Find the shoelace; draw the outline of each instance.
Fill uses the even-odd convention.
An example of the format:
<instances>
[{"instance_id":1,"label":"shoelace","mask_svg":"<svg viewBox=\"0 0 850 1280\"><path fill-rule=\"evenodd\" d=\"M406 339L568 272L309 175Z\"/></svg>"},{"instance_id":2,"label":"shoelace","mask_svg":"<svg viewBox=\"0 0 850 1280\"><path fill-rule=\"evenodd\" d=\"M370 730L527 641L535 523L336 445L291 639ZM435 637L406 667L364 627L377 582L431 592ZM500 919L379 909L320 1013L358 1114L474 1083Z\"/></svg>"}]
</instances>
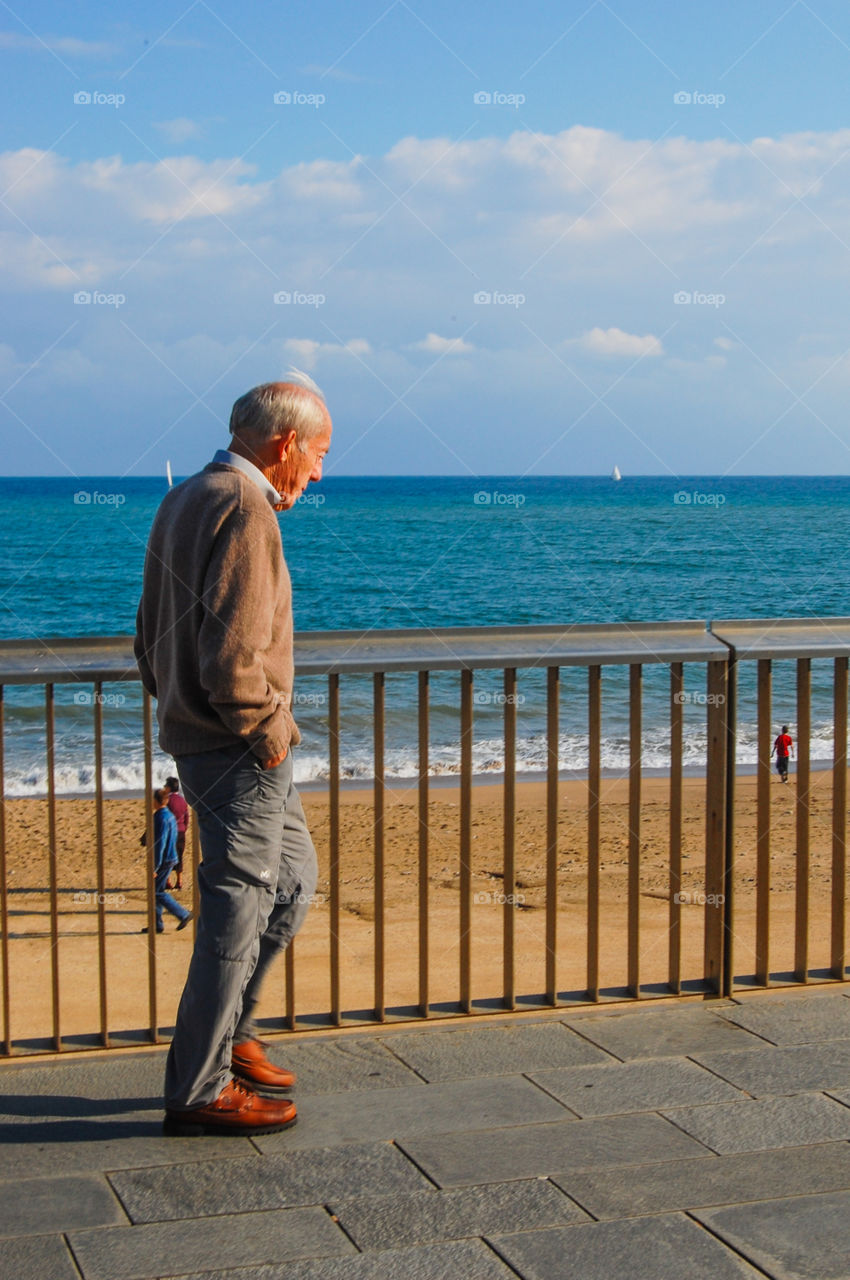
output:
<instances>
[{"instance_id":1,"label":"shoelace","mask_svg":"<svg viewBox=\"0 0 850 1280\"><path fill-rule=\"evenodd\" d=\"M254 1091L238 1080L234 1078L231 1082L231 1093L238 1095L244 1095L244 1098L240 1098L240 1101L247 1101L252 1099L256 1096Z\"/></svg>"}]
</instances>

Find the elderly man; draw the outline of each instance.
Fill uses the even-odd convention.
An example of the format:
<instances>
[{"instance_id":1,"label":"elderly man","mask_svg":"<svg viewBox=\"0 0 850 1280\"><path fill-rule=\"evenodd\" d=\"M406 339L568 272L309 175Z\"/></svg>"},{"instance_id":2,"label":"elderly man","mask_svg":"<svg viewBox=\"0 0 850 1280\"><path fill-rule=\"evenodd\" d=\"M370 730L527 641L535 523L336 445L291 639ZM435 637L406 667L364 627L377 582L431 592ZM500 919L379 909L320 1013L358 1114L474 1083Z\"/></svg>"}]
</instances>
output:
<instances>
[{"instance_id":1,"label":"elderly man","mask_svg":"<svg viewBox=\"0 0 850 1280\"><path fill-rule=\"evenodd\" d=\"M307 376L292 370L284 382L259 385L236 401L230 418L231 446L163 499L150 532L134 648L144 686L156 697L160 746L175 758L184 793L197 814L202 852L199 874L200 909L196 940L167 1062L165 1133L183 1135L206 1133L262 1134L295 1124L295 1105L281 1094L294 1084L295 1076L269 1062L251 1021L265 971L300 928L317 881L316 856L292 776L292 747L300 738L292 717L293 641L291 586L275 511L291 509L311 481L321 480L323 459L330 446L332 425L321 391Z\"/></svg>"}]
</instances>

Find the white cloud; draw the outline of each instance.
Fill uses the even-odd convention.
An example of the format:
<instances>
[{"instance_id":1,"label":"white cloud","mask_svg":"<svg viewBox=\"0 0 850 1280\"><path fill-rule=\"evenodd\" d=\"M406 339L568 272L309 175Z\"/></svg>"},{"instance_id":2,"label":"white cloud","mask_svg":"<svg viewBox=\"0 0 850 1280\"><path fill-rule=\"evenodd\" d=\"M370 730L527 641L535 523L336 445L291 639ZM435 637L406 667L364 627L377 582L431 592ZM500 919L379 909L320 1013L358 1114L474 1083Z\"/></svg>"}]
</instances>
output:
<instances>
[{"instance_id":1,"label":"white cloud","mask_svg":"<svg viewBox=\"0 0 850 1280\"><path fill-rule=\"evenodd\" d=\"M850 143L850 131L761 139L749 146L733 141L629 140L598 129L576 128L543 138L519 130L507 139L401 139L383 155L285 165L276 173L227 156L208 161L193 154L131 162L114 153L78 161L32 147L0 154L0 191L10 188L0 211L0 280L12 366L32 369L9 401L59 452L61 425L78 405L81 422L107 382L114 402L134 403L134 422L182 420L187 392L216 384L202 422L230 395L279 373L285 359L319 372L323 387L364 427L381 420L346 463L350 470L383 470L386 450L426 448L406 433L417 416L438 432L453 422L463 459L480 467L515 419L516 405L530 400L524 465L576 470L583 430L590 450L620 418L639 436L652 430L655 454L687 471L682 449L701 447L700 421L711 423L716 467L732 465L748 440L768 431L747 465L776 469L769 426L789 405L789 387L811 399L820 417L842 437L847 369L833 362L850 347L850 323L843 302L850 280L850 166L838 163ZM127 295L121 308L72 305L79 288ZM274 305L279 291L323 297L322 305ZM639 470L627 440L615 450L621 466ZM725 302L675 306L677 291ZM692 428L685 443L675 426L688 405ZM490 306L474 305L480 291L492 294ZM802 204L788 193L812 188Z\"/></svg>"},{"instance_id":2,"label":"white cloud","mask_svg":"<svg viewBox=\"0 0 850 1280\"><path fill-rule=\"evenodd\" d=\"M291 338L286 340L285 345L287 352L307 370L315 368L319 351L322 344L315 340Z\"/></svg>"},{"instance_id":3,"label":"white cloud","mask_svg":"<svg viewBox=\"0 0 850 1280\"><path fill-rule=\"evenodd\" d=\"M0 32L0 48L17 49L40 52L51 52L71 57L76 56L84 56L107 57L119 52L119 47L109 42L84 40L75 37L46 35L42 37L14 32Z\"/></svg>"},{"instance_id":4,"label":"white cloud","mask_svg":"<svg viewBox=\"0 0 850 1280\"><path fill-rule=\"evenodd\" d=\"M181 143L202 136L203 128L199 123L187 117L177 117L170 120L155 122L154 127L160 131L171 143Z\"/></svg>"},{"instance_id":5,"label":"white cloud","mask_svg":"<svg viewBox=\"0 0 850 1280\"><path fill-rule=\"evenodd\" d=\"M447 338L429 331L426 338L412 345L416 349L437 354L466 354L474 351L476 347L460 338Z\"/></svg>"},{"instance_id":6,"label":"white cloud","mask_svg":"<svg viewBox=\"0 0 850 1280\"><path fill-rule=\"evenodd\" d=\"M583 335L580 341L583 347L595 355L622 357L659 356L664 353L661 341L652 334L641 336L628 333L614 326L606 330L596 327Z\"/></svg>"},{"instance_id":7,"label":"white cloud","mask_svg":"<svg viewBox=\"0 0 850 1280\"><path fill-rule=\"evenodd\" d=\"M364 339L352 339L344 343L321 342L313 339L303 338L290 338L285 340L284 347L288 356L303 363L305 370L316 368L321 358L343 354L363 357L371 354L372 349L370 343Z\"/></svg>"}]
</instances>

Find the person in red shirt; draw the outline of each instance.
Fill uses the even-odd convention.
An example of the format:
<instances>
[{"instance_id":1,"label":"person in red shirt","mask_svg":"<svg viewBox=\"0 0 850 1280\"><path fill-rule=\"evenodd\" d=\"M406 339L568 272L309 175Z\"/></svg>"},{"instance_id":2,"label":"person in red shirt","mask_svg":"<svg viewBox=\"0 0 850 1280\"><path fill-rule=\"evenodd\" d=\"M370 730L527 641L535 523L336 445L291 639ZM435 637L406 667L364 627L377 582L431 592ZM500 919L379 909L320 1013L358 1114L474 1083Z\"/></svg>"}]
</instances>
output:
<instances>
[{"instance_id":1,"label":"person in red shirt","mask_svg":"<svg viewBox=\"0 0 850 1280\"><path fill-rule=\"evenodd\" d=\"M776 767L783 783L788 783L788 773L789 755L793 755L793 743L788 731L788 726L783 724L781 734L777 736L772 749L771 756L776 753Z\"/></svg>"},{"instance_id":2,"label":"person in red shirt","mask_svg":"<svg viewBox=\"0 0 850 1280\"><path fill-rule=\"evenodd\" d=\"M179 780L175 777L170 777L165 780L164 788L168 793L168 799L167 806L174 816L177 823L177 842L176 846L177 860L174 870L176 879L174 887L178 891L182 890L183 870L183 858L186 841L186 836L189 820L189 806L179 790Z\"/></svg>"}]
</instances>

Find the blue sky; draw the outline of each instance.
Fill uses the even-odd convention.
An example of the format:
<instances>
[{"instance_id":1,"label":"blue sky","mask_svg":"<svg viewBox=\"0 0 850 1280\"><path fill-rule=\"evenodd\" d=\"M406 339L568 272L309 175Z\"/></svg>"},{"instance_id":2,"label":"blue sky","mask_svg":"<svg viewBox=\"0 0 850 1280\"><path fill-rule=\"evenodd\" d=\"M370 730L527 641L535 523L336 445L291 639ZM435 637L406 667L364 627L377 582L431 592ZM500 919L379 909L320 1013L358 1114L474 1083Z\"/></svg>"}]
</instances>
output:
<instances>
[{"instance_id":1,"label":"blue sky","mask_svg":"<svg viewBox=\"0 0 850 1280\"><path fill-rule=\"evenodd\" d=\"M0 5L4 137L0 165L3 315L0 379L5 474L151 474L169 457L178 475L197 469L222 442L231 401L251 384L280 377L291 363L307 369L325 389L337 429L327 474L588 474L611 471L652 474L842 473L848 470L850 199L850 8L823 2L692 5L614 1L454 4L400 0L240 5L196 0L124 14L107 3Z\"/></svg>"}]
</instances>

